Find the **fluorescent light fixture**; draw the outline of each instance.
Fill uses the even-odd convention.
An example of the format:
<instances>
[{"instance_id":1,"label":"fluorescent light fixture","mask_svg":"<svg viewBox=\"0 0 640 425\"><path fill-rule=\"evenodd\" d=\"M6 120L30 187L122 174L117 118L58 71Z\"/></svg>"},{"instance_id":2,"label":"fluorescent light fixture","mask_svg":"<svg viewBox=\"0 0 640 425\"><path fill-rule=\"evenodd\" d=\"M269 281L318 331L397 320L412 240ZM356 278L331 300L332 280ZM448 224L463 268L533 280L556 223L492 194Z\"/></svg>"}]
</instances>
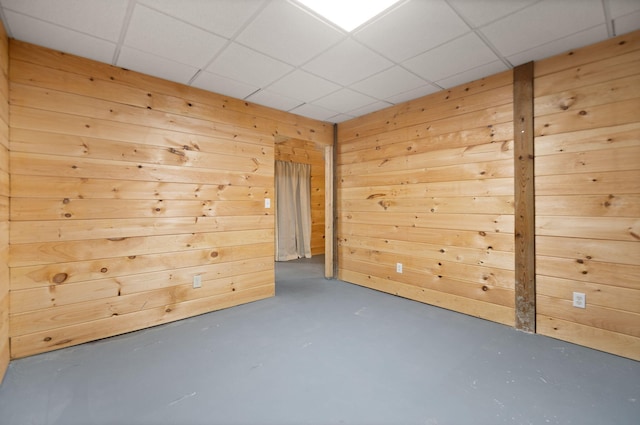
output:
<instances>
[{"instance_id":1,"label":"fluorescent light fixture","mask_svg":"<svg viewBox=\"0 0 640 425\"><path fill-rule=\"evenodd\" d=\"M400 0L296 0L300 3L347 31L350 32L376 16Z\"/></svg>"}]
</instances>

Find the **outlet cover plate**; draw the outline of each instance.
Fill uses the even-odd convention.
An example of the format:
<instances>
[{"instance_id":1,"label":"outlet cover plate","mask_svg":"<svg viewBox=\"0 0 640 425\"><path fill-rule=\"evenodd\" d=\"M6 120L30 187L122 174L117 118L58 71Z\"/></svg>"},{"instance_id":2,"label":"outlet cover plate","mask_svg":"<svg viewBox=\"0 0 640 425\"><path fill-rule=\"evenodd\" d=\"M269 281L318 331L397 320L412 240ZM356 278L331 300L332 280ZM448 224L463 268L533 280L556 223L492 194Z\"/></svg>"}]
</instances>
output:
<instances>
[{"instance_id":1,"label":"outlet cover plate","mask_svg":"<svg viewBox=\"0 0 640 425\"><path fill-rule=\"evenodd\" d=\"M583 293L577 292L573 292L573 306L579 308L586 308L586 295Z\"/></svg>"},{"instance_id":2,"label":"outlet cover plate","mask_svg":"<svg viewBox=\"0 0 640 425\"><path fill-rule=\"evenodd\" d=\"M193 278L193 287L194 289L203 287L202 286L202 284L201 275L194 275Z\"/></svg>"}]
</instances>

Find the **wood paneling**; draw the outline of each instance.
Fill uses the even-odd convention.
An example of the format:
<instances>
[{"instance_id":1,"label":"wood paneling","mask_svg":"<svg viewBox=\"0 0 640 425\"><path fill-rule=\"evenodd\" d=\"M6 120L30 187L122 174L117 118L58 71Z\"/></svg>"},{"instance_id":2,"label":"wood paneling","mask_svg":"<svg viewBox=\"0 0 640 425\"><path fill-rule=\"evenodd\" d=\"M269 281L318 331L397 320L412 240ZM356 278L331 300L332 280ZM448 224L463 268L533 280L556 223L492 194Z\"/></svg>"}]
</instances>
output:
<instances>
[{"instance_id":1,"label":"wood paneling","mask_svg":"<svg viewBox=\"0 0 640 425\"><path fill-rule=\"evenodd\" d=\"M512 72L497 75L343 123L339 125L337 150L338 230L339 245L338 252L339 277L353 283L506 324L514 325L514 218L513 105ZM396 272L396 263L403 263L402 273Z\"/></svg>"},{"instance_id":2,"label":"wood paneling","mask_svg":"<svg viewBox=\"0 0 640 425\"><path fill-rule=\"evenodd\" d=\"M5 339L10 333L12 357L19 357L98 339L264 298L274 295L274 210L264 208L264 198L273 198L275 139L284 137L319 146L322 164L322 146L333 144L333 126L322 123L21 42L11 40L10 73L10 114L11 138L4 146L4 164L11 163L12 183L9 193L9 178L1 179L0 195L11 193L12 203L0 202L5 219L10 214L12 227L5 226L5 252L10 239L8 263L11 280L6 278L0 311L6 315L10 299L11 311L0 327ZM324 176L313 181L317 193L323 192ZM202 288L191 287L194 275L202 276ZM294 161L299 151L285 153ZM325 224L314 214L321 231Z\"/></svg>"},{"instance_id":3,"label":"wood paneling","mask_svg":"<svg viewBox=\"0 0 640 425\"><path fill-rule=\"evenodd\" d=\"M513 324L513 289L514 281L527 279L530 306L535 272L537 312L536 325L540 333L639 360L640 356L640 312L637 305L640 298L640 119L640 31L534 63L533 76L533 109L517 111L517 118L530 125L523 133L534 139L534 152L514 148L512 73L502 73L339 124L337 151L337 180L339 276L347 281L507 324ZM584 292L588 298L586 310L572 307L572 292ZM526 225L527 249L513 244ZM513 169L515 160L526 162L526 166ZM403 273L396 273L396 263L403 263Z\"/></svg>"},{"instance_id":4,"label":"wood paneling","mask_svg":"<svg viewBox=\"0 0 640 425\"><path fill-rule=\"evenodd\" d=\"M2 381L8 366L10 355L9 322L9 269L8 265L9 241L9 207L10 201L9 150L9 96L8 79L9 59L8 38L2 23L0 21L0 384Z\"/></svg>"},{"instance_id":5,"label":"wood paneling","mask_svg":"<svg viewBox=\"0 0 640 425\"><path fill-rule=\"evenodd\" d=\"M537 279L539 286L537 298L539 333L597 349L640 360L640 229L640 78L640 31L536 63L535 70L535 144ZM586 309L572 307L573 291L586 294Z\"/></svg>"},{"instance_id":6,"label":"wood paneling","mask_svg":"<svg viewBox=\"0 0 640 425\"><path fill-rule=\"evenodd\" d=\"M325 251L325 166L324 154L325 146L313 142L296 139L279 140L275 147L275 160L307 164L311 165L311 222L312 226L311 239L311 255L323 255Z\"/></svg>"}]
</instances>

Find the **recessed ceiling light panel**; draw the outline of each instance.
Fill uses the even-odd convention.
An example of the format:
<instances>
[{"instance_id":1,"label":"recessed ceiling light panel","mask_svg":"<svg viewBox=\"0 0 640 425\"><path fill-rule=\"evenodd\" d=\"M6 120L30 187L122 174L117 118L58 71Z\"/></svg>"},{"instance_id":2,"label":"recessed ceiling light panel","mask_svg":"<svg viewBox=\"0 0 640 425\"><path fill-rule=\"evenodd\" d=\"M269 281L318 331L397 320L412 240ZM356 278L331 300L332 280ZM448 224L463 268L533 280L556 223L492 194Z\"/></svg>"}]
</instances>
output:
<instances>
[{"instance_id":1,"label":"recessed ceiling light panel","mask_svg":"<svg viewBox=\"0 0 640 425\"><path fill-rule=\"evenodd\" d=\"M352 31L381 13L401 0L297 0L298 2L342 28L348 32Z\"/></svg>"}]
</instances>

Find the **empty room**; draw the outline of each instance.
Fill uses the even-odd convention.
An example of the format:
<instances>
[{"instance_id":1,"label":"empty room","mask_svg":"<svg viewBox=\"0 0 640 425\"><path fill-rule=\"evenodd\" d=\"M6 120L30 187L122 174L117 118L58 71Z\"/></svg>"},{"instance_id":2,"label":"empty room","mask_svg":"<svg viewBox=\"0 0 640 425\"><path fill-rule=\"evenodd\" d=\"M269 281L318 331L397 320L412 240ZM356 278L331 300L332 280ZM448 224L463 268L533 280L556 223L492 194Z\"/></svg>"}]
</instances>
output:
<instances>
[{"instance_id":1,"label":"empty room","mask_svg":"<svg viewBox=\"0 0 640 425\"><path fill-rule=\"evenodd\" d=\"M0 425L68 425L253 424L295 425L640 424L640 0L0 0Z\"/></svg>"}]
</instances>

